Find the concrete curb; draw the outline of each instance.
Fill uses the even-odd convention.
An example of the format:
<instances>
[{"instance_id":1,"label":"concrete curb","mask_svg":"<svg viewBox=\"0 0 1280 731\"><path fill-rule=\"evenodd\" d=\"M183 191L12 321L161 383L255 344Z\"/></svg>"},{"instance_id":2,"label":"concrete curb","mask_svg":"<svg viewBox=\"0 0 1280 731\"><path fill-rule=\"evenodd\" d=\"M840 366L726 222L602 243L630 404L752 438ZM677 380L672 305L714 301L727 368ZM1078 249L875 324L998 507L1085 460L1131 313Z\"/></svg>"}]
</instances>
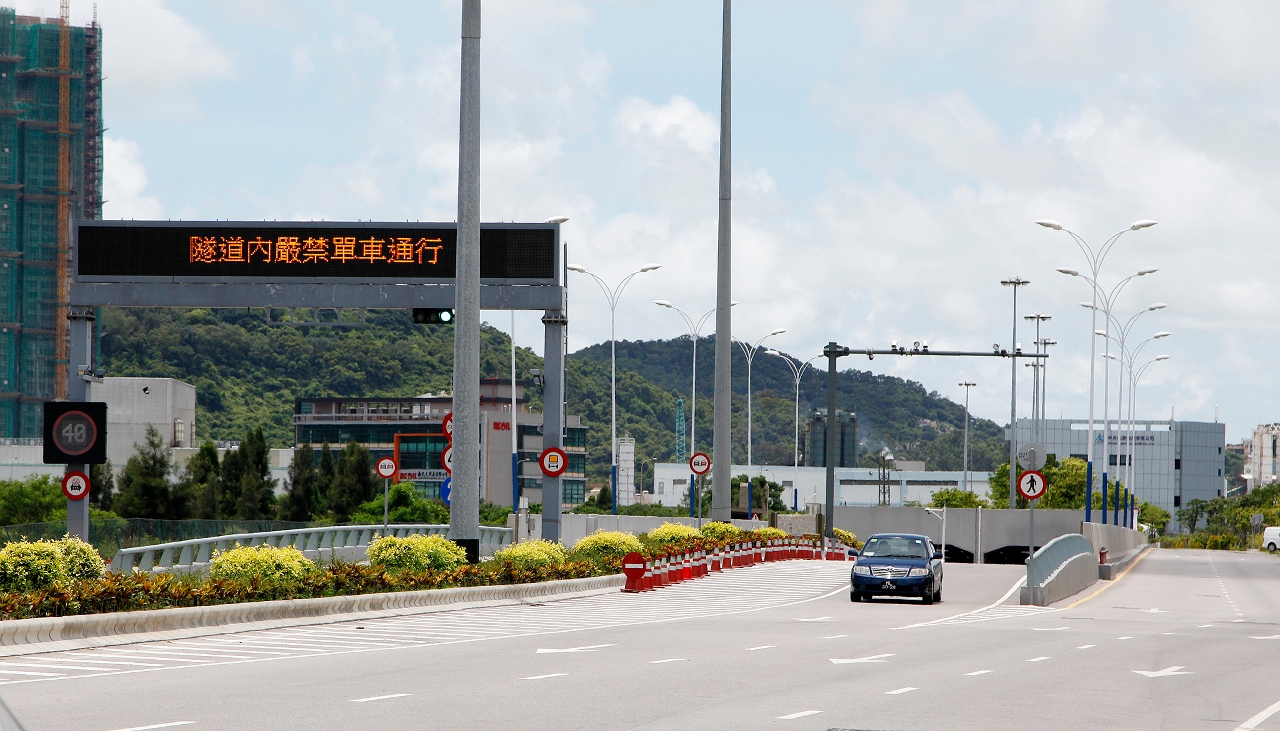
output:
<instances>
[{"instance_id":1,"label":"concrete curb","mask_svg":"<svg viewBox=\"0 0 1280 731\"><path fill-rule=\"evenodd\" d=\"M1117 562L1104 564L1099 564L1099 580L1111 581L1118 577L1120 573L1129 566L1140 556L1148 550L1152 550L1152 546L1146 545L1129 552L1126 556Z\"/></svg>"},{"instance_id":2,"label":"concrete curb","mask_svg":"<svg viewBox=\"0 0 1280 731\"><path fill-rule=\"evenodd\" d=\"M622 575L483 587L470 587L261 602L7 621L0 622L0 657L178 639L248 631L458 610L477 607L543 603L618 591L626 581Z\"/></svg>"}]
</instances>

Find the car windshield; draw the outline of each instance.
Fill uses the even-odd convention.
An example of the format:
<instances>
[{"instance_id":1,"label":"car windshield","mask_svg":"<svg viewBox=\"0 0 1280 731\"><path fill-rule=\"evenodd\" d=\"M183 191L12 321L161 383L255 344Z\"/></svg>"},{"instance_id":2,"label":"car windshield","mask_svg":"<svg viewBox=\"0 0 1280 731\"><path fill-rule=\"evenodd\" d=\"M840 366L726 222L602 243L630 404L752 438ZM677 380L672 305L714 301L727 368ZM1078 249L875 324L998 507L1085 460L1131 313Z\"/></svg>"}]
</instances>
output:
<instances>
[{"instance_id":1,"label":"car windshield","mask_svg":"<svg viewBox=\"0 0 1280 731\"><path fill-rule=\"evenodd\" d=\"M900 537L871 537L861 552L861 556L887 558L906 558L921 559L929 557L923 539Z\"/></svg>"}]
</instances>

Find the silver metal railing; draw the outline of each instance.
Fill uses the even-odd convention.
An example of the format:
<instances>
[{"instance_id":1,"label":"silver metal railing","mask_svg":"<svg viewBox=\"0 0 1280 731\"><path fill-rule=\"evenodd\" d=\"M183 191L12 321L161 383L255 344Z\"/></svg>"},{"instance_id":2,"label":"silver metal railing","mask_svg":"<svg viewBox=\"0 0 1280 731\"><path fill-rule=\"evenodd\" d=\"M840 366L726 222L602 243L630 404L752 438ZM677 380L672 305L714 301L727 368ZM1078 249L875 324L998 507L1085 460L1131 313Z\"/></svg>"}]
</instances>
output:
<instances>
[{"instance_id":1,"label":"silver metal railing","mask_svg":"<svg viewBox=\"0 0 1280 731\"><path fill-rule=\"evenodd\" d=\"M135 568L146 571L209 562L216 553L240 546L294 547L301 551L364 547L383 534L401 537L416 535L447 535L451 526L430 524L392 524L385 532L381 525L337 526L227 535L158 544L133 548L119 549L111 563L111 571L128 572ZM509 545L511 541L511 528L480 526L480 544Z\"/></svg>"},{"instance_id":2,"label":"silver metal railing","mask_svg":"<svg viewBox=\"0 0 1280 731\"><path fill-rule=\"evenodd\" d=\"M1068 561L1081 554L1092 554L1093 550L1090 542L1082 534L1065 534L1050 541L1036 551L1031 559L1032 565L1032 586L1042 586L1062 566Z\"/></svg>"}]
</instances>

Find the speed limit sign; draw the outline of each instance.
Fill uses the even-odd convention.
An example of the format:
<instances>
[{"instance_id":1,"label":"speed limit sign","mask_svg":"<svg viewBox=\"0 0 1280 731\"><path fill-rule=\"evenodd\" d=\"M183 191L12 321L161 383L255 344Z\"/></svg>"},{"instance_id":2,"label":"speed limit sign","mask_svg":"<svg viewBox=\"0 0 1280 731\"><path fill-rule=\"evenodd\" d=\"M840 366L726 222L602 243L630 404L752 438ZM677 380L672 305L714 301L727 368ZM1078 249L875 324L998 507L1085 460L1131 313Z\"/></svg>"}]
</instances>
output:
<instances>
[{"instance_id":1,"label":"speed limit sign","mask_svg":"<svg viewBox=\"0 0 1280 731\"><path fill-rule=\"evenodd\" d=\"M452 475L453 448L451 446L445 448L441 455L441 461L442 467L448 474Z\"/></svg>"},{"instance_id":2,"label":"speed limit sign","mask_svg":"<svg viewBox=\"0 0 1280 731\"><path fill-rule=\"evenodd\" d=\"M1031 470L1022 473L1019 478L1018 485L1018 491L1021 496L1029 500L1034 500L1043 496L1047 488L1047 482L1043 474L1037 471Z\"/></svg>"}]
</instances>

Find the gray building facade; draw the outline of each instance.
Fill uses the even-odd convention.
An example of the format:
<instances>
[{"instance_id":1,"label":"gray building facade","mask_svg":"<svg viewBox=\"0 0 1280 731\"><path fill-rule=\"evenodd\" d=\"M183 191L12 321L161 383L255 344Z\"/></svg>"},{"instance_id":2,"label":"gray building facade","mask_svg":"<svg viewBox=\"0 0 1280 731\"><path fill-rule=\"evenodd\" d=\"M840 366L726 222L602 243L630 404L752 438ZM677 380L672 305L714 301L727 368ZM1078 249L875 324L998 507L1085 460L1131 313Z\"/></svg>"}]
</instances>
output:
<instances>
[{"instance_id":1,"label":"gray building facade","mask_svg":"<svg viewBox=\"0 0 1280 731\"><path fill-rule=\"evenodd\" d=\"M826 467L827 427L827 409L815 409L810 414L804 430L804 437L801 456L803 465L813 467ZM836 421L838 428L836 443L838 458L835 466L843 468L856 466L858 434L856 414L844 411L837 411Z\"/></svg>"},{"instance_id":2,"label":"gray building facade","mask_svg":"<svg viewBox=\"0 0 1280 731\"><path fill-rule=\"evenodd\" d=\"M1130 455L1133 461L1132 488L1139 499L1163 508L1173 515L1191 499L1209 500L1225 495L1226 478L1224 474L1225 424L1213 422L1171 421L1137 421L1132 426L1112 421L1109 433L1104 436L1103 421L1095 421L1094 455L1095 484L1099 484L1102 469L1106 470L1109 479L1127 480ZM1057 419L1045 421L1041 428L1046 452L1061 458L1072 456L1085 459L1088 452L1089 424L1087 420ZM1024 444L1032 440L1032 423L1030 419L1018 419L1018 444ZM1104 460L1104 443L1108 454Z\"/></svg>"}]
</instances>

